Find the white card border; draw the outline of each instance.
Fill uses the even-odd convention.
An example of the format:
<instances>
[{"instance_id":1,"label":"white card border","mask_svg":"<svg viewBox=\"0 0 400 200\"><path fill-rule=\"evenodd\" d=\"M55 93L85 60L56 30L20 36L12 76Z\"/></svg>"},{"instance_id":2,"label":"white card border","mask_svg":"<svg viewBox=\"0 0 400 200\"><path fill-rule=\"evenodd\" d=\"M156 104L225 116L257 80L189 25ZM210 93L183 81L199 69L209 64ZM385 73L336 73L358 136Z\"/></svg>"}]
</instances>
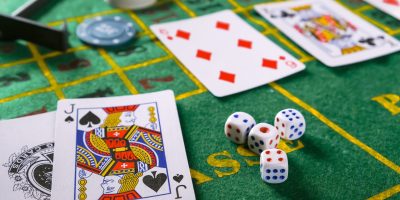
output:
<instances>
[{"instance_id":1,"label":"white card border","mask_svg":"<svg viewBox=\"0 0 400 200\"><path fill-rule=\"evenodd\" d=\"M254 8L258 13L274 25L288 37L319 60L326 65L330 67L338 67L365 61L382 56L399 51L400 49L400 43L398 40L384 32L350 11L341 5L331 0L302 0L298 1L280 2L262 4L256 5ZM359 26L367 27L367 29L373 29L378 32L386 36L390 39L397 44L397 47L392 47L378 48L371 50L355 53L343 56L336 58L332 57L325 53L321 53L321 49L317 46L310 43L308 38L305 37L300 33L296 31L291 27L287 26L286 24L272 18L267 14L264 11L265 8L278 8L296 6L315 3L316 2L323 3L327 4L330 9L334 10L338 13L343 16L347 16L346 19L352 18L351 21Z\"/></svg>"},{"instance_id":2,"label":"white card border","mask_svg":"<svg viewBox=\"0 0 400 200\"><path fill-rule=\"evenodd\" d=\"M52 199L64 199L67 197L74 198L75 190L75 149L76 143L75 134L70 134L76 132L76 125L65 125L64 119L65 117L64 108L68 108L71 104L75 104L75 110L69 115L77 116L77 110L80 108L110 107L122 105L141 104L152 102L157 102L159 112L161 128L163 126L163 133L164 145L169 147L164 149L168 168L168 182L170 180L171 194L146 198L147 199L163 199L172 197L175 198L174 189L174 185L186 185L185 195L185 199L195 199L194 190L191 177L179 119L173 91L167 90L165 91L129 96L86 99L73 99L59 100L56 115L56 126L54 158L52 193ZM180 168L180 172L185 178L185 182L177 183L173 183L172 178L175 173L171 170L178 167ZM67 181L65 177L73 177ZM168 122L165 119L175 119Z\"/></svg>"}]
</instances>

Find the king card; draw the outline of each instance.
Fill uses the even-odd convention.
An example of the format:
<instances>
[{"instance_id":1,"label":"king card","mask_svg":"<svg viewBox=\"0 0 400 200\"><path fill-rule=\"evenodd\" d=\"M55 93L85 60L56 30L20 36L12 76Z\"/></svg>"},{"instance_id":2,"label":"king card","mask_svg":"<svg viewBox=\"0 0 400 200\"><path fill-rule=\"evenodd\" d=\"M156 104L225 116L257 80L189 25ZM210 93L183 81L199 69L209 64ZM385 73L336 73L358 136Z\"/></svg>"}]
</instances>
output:
<instances>
[{"instance_id":1,"label":"king card","mask_svg":"<svg viewBox=\"0 0 400 200\"><path fill-rule=\"evenodd\" d=\"M59 101L57 110L55 159L52 195L53 199L77 199L81 200L90 199L110 200L153 199L195 199L194 192L180 126L174 95L172 91L164 91L162 92L131 96L91 99L72 99Z\"/></svg>"},{"instance_id":2,"label":"king card","mask_svg":"<svg viewBox=\"0 0 400 200\"><path fill-rule=\"evenodd\" d=\"M396 18L396 19L400 20L400 0L363 0L371 4L381 10Z\"/></svg>"},{"instance_id":3,"label":"king card","mask_svg":"<svg viewBox=\"0 0 400 200\"><path fill-rule=\"evenodd\" d=\"M303 0L297 1L265 4L255 6L256 11L269 21L276 26L285 34L326 65L332 67L336 67L359 62L389 54L400 50L400 45L399 41L377 28L370 24L335 2L330 0Z\"/></svg>"},{"instance_id":4,"label":"king card","mask_svg":"<svg viewBox=\"0 0 400 200\"><path fill-rule=\"evenodd\" d=\"M0 121L0 146L1 150L0 159L0 189L1 199L9 199L46 200L50 200L52 177L53 163L54 145L53 141L54 137L54 131L55 113L52 112L43 114L4 121Z\"/></svg>"},{"instance_id":5,"label":"king card","mask_svg":"<svg viewBox=\"0 0 400 200\"><path fill-rule=\"evenodd\" d=\"M298 72L306 68L304 64L299 61L288 53L275 44L248 24L231 10L226 10L195 18L150 26L150 28L161 41L208 89L214 96L221 97L233 94L254 88L280 79Z\"/></svg>"}]
</instances>

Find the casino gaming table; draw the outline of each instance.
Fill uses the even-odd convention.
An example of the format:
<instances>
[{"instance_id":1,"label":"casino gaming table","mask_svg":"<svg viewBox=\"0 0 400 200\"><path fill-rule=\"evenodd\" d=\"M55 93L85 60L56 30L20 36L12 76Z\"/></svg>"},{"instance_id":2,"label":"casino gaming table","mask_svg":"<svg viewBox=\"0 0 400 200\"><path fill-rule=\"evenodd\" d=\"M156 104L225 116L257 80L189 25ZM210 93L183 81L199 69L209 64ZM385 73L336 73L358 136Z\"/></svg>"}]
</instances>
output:
<instances>
[{"instance_id":1,"label":"casino gaming table","mask_svg":"<svg viewBox=\"0 0 400 200\"><path fill-rule=\"evenodd\" d=\"M61 26L64 20L68 21L70 49L62 54L24 41L0 43L0 119L7 119L55 110L57 100L67 98L81 98L128 95L171 89L175 92L182 130L197 199L400 199L400 54L396 53L373 60L338 68L328 68L287 38L278 30L255 13L252 6L266 0L172 0L160 1L149 9L135 12L116 9L99 0L60 0L38 11L32 19L56 28ZM244 92L223 98L214 97L155 37L149 29L148 25L203 15L224 9L232 9L259 31L306 64L306 70L276 82ZM265 184L260 177L258 157L243 146L238 146L225 138L223 128L226 118L235 111L249 112L259 122L273 123L275 113L286 108L295 108L302 112L308 122L305 136L296 141L281 141L278 147L288 152L289 166L289 179L281 184ZM105 49L86 46L75 35L76 26L88 17L118 15L133 22L139 32L134 42L122 49ZM384 31L400 39L400 22L360 0L340 0L341 4ZM23 0L1 0L0 12L9 14L24 2Z\"/></svg>"}]
</instances>

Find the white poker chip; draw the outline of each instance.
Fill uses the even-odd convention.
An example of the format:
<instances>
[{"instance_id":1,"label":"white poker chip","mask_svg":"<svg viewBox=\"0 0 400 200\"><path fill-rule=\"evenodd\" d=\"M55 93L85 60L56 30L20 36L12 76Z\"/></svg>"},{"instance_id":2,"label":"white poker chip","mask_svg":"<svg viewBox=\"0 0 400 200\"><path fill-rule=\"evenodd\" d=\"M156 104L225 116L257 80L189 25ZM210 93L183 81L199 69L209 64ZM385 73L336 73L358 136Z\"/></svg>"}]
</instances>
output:
<instances>
[{"instance_id":1,"label":"white poker chip","mask_svg":"<svg viewBox=\"0 0 400 200\"><path fill-rule=\"evenodd\" d=\"M153 5L158 1L156 0L104 0L108 3L115 7L125 9L135 10L144 9L149 7Z\"/></svg>"},{"instance_id":2,"label":"white poker chip","mask_svg":"<svg viewBox=\"0 0 400 200\"><path fill-rule=\"evenodd\" d=\"M133 39L136 33L134 28L133 23L123 19L119 16L108 16L106 17L99 17L93 18L86 20L78 26L77 32L77 36L84 42L91 45L105 47L110 47L123 45L127 43Z\"/></svg>"}]
</instances>

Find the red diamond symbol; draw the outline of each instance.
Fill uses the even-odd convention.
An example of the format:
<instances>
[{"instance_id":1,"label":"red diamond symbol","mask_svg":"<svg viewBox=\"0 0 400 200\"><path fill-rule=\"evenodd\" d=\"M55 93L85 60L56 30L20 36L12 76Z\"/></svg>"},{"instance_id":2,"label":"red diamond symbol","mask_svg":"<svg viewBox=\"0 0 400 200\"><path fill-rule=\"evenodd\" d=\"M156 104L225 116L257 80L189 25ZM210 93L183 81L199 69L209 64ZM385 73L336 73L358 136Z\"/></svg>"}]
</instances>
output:
<instances>
[{"instance_id":1,"label":"red diamond symbol","mask_svg":"<svg viewBox=\"0 0 400 200\"><path fill-rule=\"evenodd\" d=\"M235 83L235 74L230 73L222 71L220 71L219 79L225 81L233 83Z\"/></svg>"},{"instance_id":2,"label":"red diamond symbol","mask_svg":"<svg viewBox=\"0 0 400 200\"><path fill-rule=\"evenodd\" d=\"M230 25L227 23L219 21L217 21L216 26L216 28L225 30L229 30Z\"/></svg>"},{"instance_id":3,"label":"red diamond symbol","mask_svg":"<svg viewBox=\"0 0 400 200\"><path fill-rule=\"evenodd\" d=\"M286 59L285 56L279 56L280 61L281 60L285 60Z\"/></svg>"},{"instance_id":4,"label":"red diamond symbol","mask_svg":"<svg viewBox=\"0 0 400 200\"><path fill-rule=\"evenodd\" d=\"M265 67L275 69L277 69L277 61L275 60L265 59L265 57L262 61L262 66Z\"/></svg>"},{"instance_id":5,"label":"red diamond symbol","mask_svg":"<svg viewBox=\"0 0 400 200\"><path fill-rule=\"evenodd\" d=\"M400 2L397 0L384 0L384 3L390 4L395 6L399 6L400 4Z\"/></svg>"},{"instance_id":6,"label":"red diamond symbol","mask_svg":"<svg viewBox=\"0 0 400 200\"><path fill-rule=\"evenodd\" d=\"M184 39L189 40L190 38L190 33L182 30L177 30L176 35L176 36L181 38Z\"/></svg>"},{"instance_id":7,"label":"red diamond symbol","mask_svg":"<svg viewBox=\"0 0 400 200\"><path fill-rule=\"evenodd\" d=\"M211 55L213 55L209 52L201 50L197 50L197 52L196 57L201 58L206 60L210 60L211 59Z\"/></svg>"},{"instance_id":8,"label":"red diamond symbol","mask_svg":"<svg viewBox=\"0 0 400 200\"><path fill-rule=\"evenodd\" d=\"M251 49L252 47L252 42L247 40L239 39L238 42L238 46L241 47Z\"/></svg>"}]
</instances>

